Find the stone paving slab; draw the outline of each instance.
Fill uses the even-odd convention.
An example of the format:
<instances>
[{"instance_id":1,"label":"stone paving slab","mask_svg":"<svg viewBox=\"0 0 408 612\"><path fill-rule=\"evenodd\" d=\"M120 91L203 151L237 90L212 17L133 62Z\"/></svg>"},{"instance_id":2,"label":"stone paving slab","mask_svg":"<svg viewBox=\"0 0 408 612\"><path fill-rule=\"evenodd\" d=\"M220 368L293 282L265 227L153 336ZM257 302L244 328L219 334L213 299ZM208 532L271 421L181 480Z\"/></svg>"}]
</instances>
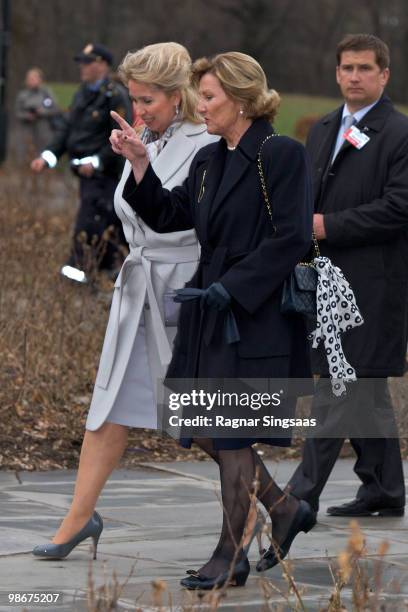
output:
<instances>
[{"instance_id":1,"label":"stone paving slab","mask_svg":"<svg viewBox=\"0 0 408 612\"><path fill-rule=\"evenodd\" d=\"M43 561L33 558L30 553L34 545L50 539L69 505L75 478L75 471L60 471L41 473L19 473L20 482L13 473L0 473L0 591L31 589L37 592L57 590L64 591L64 602L51 612L71 612L87 610L86 595L90 566L97 587L112 579L114 571L120 584L126 580L133 566L133 573L124 588L118 606L118 610L136 610L134 603L138 597L139 609L147 612L155 610L151 580L164 580L168 586L163 596L163 610L176 611L190 602L190 609L204 611L206 607L198 608L198 597L180 588L179 581L187 568L197 568L206 560L215 546L221 522L217 467L210 462L179 462L164 464L145 464L135 471L119 470L115 472L101 496L98 508L104 519L105 528L99 545L97 562L90 561L90 546L86 541L79 546L64 561ZM294 576L306 610L316 612L326 604L333 585L328 565L345 547L349 531L349 520L325 515L326 506L354 498L358 482L352 471L353 461L340 459L323 494L318 524L311 533L298 535L291 549ZM367 518L358 521L364 531L369 556L368 571L372 572L375 563L379 563L378 552L381 541L388 540L390 547L383 563L384 585L388 605L395 602L394 610L408 610L408 518ZM252 570L245 588L229 589L220 606L221 610L253 612L266 610L264 592L269 592L270 604L282 604L282 611L291 609L283 596L287 591L287 582L278 566L262 577L254 571L258 553L254 543L250 555ZM279 482L285 484L297 464L289 460L267 466ZM0 611L21 609L6 606L0 592ZM344 591L346 605L351 611L350 592ZM48 606L27 608L31 610L51 610Z\"/></svg>"}]
</instances>

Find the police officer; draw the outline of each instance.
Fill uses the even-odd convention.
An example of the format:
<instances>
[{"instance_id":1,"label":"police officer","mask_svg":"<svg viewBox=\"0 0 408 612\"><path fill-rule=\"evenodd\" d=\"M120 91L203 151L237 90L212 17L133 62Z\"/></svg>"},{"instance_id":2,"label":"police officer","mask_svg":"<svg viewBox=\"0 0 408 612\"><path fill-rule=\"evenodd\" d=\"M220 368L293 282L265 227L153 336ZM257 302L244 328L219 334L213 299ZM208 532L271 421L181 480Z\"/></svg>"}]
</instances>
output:
<instances>
[{"instance_id":1,"label":"police officer","mask_svg":"<svg viewBox=\"0 0 408 612\"><path fill-rule=\"evenodd\" d=\"M72 168L79 178L80 186L80 204L75 224L71 254L68 261L60 270L63 275L80 282L87 282L95 268L111 272L118 268L121 260L118 244L124 241L121 225L115 214L113 206L113 196L122 168L120 156L115 155L112 151L109 140L111 130L116 126L110 115L110 111L114 110L127 119L131 120L131 104L125 89L109 76L113 58L111 52L101 44L89 44L74 58L79 65L82 84L74 96L70 109L55 137L39 157L31 161L31 169L36 172L55 167L60 156L66 152L69 156Z\"/></svg>"}]
</instances>

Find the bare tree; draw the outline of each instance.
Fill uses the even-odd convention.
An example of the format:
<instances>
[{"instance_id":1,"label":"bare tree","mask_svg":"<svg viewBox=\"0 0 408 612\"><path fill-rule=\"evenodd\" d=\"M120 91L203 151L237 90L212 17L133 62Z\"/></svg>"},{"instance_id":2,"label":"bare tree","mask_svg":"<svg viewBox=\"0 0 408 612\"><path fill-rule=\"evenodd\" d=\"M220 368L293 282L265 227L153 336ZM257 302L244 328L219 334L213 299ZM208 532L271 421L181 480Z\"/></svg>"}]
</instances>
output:
<instances>
[{"instance_id":1,"label":"bare tree","mask_svg":"<svg viewBox=\"0 0 408 612\"><path fill-rule=\"evenodd\" d=\"M128 49L134 50L152 42L174 40L186 45L193 57L235 49L248 53L260 61L274 87L282 91L312 93L318 95L337 95L337 89L333 74L335 63L335 48L339 39L347 32L374 32L390 44L392 59L392 79L388 90L396 100L403 101L407 98L408 72L405 67L408 54L408 18L406 0L364 0L358 3L353 0L229 0L99 0L88 0L85 6L81 0L29 0L12 0L12 46L9 91L12 98L28 67L35 64L43 68L49 80L77 82L78 76L77 67L71 58L88 42L101 42L111 47L118 62Z\"/></svg>"},{"instance_id":2,"label":"bare tree","mask_svg":"<svg viewBox=\"0 0 408 612\"><path fill-rule=\"evenodd\" d=\"M207 0L206 4L225 14L231 22L230 28L238 27L240 31L240 49L261 61L267 56L269 64L273 62L274 51L280 44L291 13L294 8L293 0L269 0L242 0L238 3L234 0Z\"/></svg>"}]
</instances>

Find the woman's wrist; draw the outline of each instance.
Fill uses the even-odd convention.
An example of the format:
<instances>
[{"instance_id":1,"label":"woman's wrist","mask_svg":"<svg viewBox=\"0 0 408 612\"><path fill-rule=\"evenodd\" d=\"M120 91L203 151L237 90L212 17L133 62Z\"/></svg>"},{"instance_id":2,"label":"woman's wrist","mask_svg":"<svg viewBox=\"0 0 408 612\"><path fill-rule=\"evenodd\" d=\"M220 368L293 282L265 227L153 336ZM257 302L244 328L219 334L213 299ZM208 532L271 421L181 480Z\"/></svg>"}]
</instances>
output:
<instances>
[{"instance_id":1,"label":"woman's wrist","mask_svg":"<svg viewBox=\"0 0 408 612\"><path fill-rule=\"evenodd\" d=\"M145 157L139 158L131 161L132 170L137 184L141 182L149 165L149 159L147 155Z\"/></svg>"}]
</instances>

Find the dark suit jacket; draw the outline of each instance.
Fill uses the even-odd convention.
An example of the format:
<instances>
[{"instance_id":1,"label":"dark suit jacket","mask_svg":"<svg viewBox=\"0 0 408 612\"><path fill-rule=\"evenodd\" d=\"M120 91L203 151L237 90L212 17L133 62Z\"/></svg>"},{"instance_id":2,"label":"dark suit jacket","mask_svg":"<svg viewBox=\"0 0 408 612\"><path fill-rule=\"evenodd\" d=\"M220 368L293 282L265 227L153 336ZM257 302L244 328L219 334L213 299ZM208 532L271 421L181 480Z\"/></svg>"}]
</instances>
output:
<instances>
[{"instance_id":1,"label":"dark suit jacket","mask_svg":"<svg viewBox=\"0 0 408 612\"><path fill-rule=\"evenodd\" d=\"M385 96L366 115L357 127L371 139L360 151L346 141L331 167L329 163L340 123L342 107L323 118L311 130L306 146L312 165L315 200L315 211L324 214L327 239L320 243L322 254L330 257L333 263L341 268L352 287L365 321L364 325L345 334L343 345L346 357L356 369L359 376L393 376L402 375L407 344L408 268L408 119L394 108L389 98Z\"/></svg>"},{"instance_id":2,"label":"dark suit jacket","mask_svg":"<svg viewBox=\"0 0 408 612\"><path fill-rule=\"evenodd\" d=\"M274 137L267 142L263 151L263 166L277 230L275 235L264 203L257 166L257 154L262 142L273 130L265 119L257 119L243 136L225 172L224 167L227 154L226 144L223 139L200 150L193 161L188 177L183 185L170 191L164 189L150 166L140 184L136 186L132 173L125 187L124 197L137 212L156 232L167 232L195 227L202 250L199 268L188 286L206 288L214 281L220 281L233 297L233 308L241 338L239 345L231 345L231 354L220 348L220 328L214 320L216 312L203 312L198 301L182 304L173 360L169 370L173 378L209 376L244 376L250 370L248 377L271 378L275 376L272 357L287 356L291 372L299 377L310 375L307 340L303 321L297 317L285 316L279 311L283 281L310 248L312 228L312 205L310 175L303 146L287 137Z\"/></svg>"}]
</instances>

